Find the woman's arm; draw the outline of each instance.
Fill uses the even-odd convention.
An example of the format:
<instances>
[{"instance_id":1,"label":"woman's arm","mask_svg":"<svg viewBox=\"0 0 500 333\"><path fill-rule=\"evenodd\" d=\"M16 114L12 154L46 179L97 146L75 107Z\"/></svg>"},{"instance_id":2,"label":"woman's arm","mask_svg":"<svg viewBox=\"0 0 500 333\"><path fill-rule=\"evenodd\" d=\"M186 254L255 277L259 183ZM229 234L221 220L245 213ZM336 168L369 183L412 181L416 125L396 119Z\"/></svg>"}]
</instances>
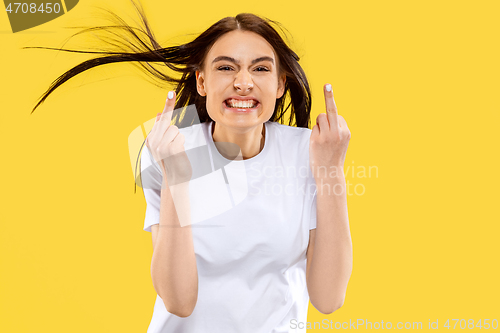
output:
<instances>
[{"instance_id":1,"label":"woman's arm","mask_svg":"<svg viewBox=\"0 0 500 333\"><path fill-rule=\"evenodd\" d=\"M325 314L329 314L340 308L344 302L347 286L352 270L352 245L348 218L345 181L343 176L336 178L331 178L329 182L317 183L317 228L310 231L310 241L307 253L307 268L306 279L311 302L318 311Z\"/></svg>"},{"instance_id":2,"label":"woman's arm","mask_svg":"<svg viewBox=\"0 0 500 333\"><path fill-rule=\"evenodd\" d=\"M146 144L155 161L160 167L163 177L162 177L159 224L152 227L153 247L153 253L151 265L151 273L153 285L157 293L163 301L167 311L181 317L188 317L192 312L197 302L198 290L198 276L190 221L189 196L189 183L192 171L190 163L184 149L185 138L179 131L177 126L171 125L171 121L175 102L175 91L169 91L167 100L163 112L158 114L152 129L146 139Z\"/></svg>"},{"instance_id":3,"label":"woman's arm","mask_svg":"<svg viewBox=\"0 0 500 333\"><path fill-rule=\"evenodd\" d=\"M160 223L152 226L153 247L154 249L151 266L151 274L154 288L164 303L167 311L181 317L187 317L192 313L197 302L198 290L198 276L192 236L192 230L190 225L181 227L174 203L173 197L168 185L161 187ZM188 183L176 185L174 196L182 200L189 200ZM164 186L166 181L164 176Z\"/></svg>"},{"instance_id":4,"label":"woman's arm","mask_svg":"<svg viewBox=\"0 0 500 333\"><path fill-rule=\"evenodd\" d=\"M327 84L324 88L326 112L318 115L315 126L313 127L310 139L310 164L317 187L317 222L316 231L310 233L310 242L307 254L307 266L306 279L311 302L318 311L327 314L332 313L343 305L348 282L352 271L353 262L352 245L349 227L347 204L346 184L343 167L351 133L344 118L338 114L333 95L331 85Z\"/></svg>"}]
</instances>

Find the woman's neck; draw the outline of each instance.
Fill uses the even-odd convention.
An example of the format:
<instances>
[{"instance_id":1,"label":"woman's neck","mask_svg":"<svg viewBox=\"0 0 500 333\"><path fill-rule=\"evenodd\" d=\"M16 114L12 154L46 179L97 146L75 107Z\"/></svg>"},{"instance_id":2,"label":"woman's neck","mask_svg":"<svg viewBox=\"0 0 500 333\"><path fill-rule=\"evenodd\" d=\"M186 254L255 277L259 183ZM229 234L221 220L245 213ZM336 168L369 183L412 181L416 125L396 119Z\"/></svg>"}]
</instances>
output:
<instances>
[{"instance_id":1,"label":"woman's neck","mask_svg":"<svg viewBox=\"0 0 500 333\"><path fill-rule=\"evenodd\" d=\"M212 136L217 148L221 155L228 159L235 160L248 159L258 155L263 148L265 140L265 126L261 124L249 130L243 132L228 128L213 122L212 125Z\"/></svg>"}]
</instances>

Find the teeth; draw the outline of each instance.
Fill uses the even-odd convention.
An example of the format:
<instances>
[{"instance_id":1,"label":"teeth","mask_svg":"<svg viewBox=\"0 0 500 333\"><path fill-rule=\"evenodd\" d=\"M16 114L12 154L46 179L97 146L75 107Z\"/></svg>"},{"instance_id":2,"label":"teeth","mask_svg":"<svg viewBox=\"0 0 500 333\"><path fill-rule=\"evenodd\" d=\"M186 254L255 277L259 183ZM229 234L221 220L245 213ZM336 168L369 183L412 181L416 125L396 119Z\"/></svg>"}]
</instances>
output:
<instances>
[{"instance_id":1,"label":"teeth","mask_svg":"<svg viewBox=\"0 0 500 333\"><path fill-rule=\"evenodd\" d=\"M253 100L245 101L238 100L234 99L229 99L231 100L227 100L227 104L229 107L236 108L254 108L257 104L257 102Z\"/></svg>"}]
</instances>

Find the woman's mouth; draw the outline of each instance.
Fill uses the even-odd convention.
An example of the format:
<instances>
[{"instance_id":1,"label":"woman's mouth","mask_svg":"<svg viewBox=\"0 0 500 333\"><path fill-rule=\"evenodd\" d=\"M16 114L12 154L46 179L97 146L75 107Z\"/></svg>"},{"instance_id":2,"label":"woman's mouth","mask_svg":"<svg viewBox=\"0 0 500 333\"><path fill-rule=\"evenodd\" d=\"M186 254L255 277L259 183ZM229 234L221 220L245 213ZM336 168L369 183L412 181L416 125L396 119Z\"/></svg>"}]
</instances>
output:
<instances>
[{"instance_id":1,"label":"woman's mouth","mask_svg":"<svg viewBox=\"0 0 500 333\"><path fill-rule=\"evenodd\" d=\"M236 112L250 112L254 111L260 106L260 102L256 100L247 100L243 101L243 100L232 99L228 99L223 102L225 108L231 111Z\"/></svg>"}]
</instances>

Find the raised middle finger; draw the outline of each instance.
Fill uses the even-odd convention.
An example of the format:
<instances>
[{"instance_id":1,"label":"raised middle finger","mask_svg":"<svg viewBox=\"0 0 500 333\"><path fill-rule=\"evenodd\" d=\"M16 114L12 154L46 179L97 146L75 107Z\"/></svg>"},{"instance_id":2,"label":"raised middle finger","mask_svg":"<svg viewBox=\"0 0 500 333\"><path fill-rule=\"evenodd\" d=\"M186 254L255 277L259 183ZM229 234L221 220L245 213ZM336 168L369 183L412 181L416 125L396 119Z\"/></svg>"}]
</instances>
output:
<instances>
[{"instance_id":1,"label":"raised middle finger","mask_svg":"<svg viewBox=\"0 0 500 333\"><path fill-rule=\"evenodd\" d=\"M335 129L338 128L338 121L337 116L338 114L336 106L333 95L331 84L326 84L324 87L325 104L326 108L326 112L330 126L331 129Z\"/></svg>"}]
</instances>

